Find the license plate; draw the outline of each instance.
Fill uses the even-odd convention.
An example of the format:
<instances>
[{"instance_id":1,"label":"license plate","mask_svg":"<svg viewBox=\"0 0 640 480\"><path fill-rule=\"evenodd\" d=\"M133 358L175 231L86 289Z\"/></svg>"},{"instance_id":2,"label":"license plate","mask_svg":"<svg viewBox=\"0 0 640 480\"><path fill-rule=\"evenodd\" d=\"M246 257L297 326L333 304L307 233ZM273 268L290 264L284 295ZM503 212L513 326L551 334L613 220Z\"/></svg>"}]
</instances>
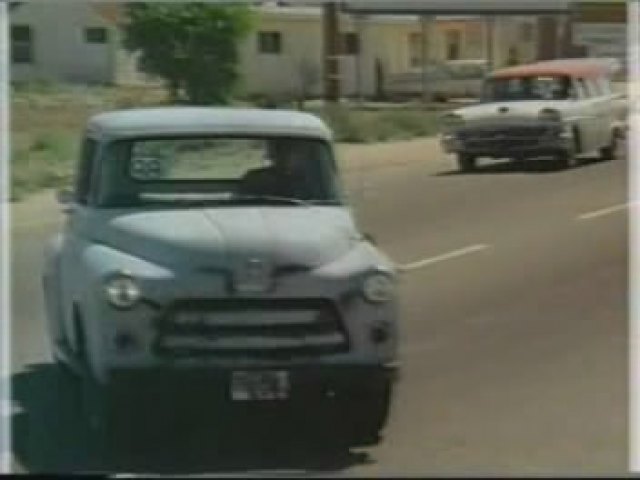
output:
<instances>
[{"instance_id":1,"label":"license plate","mask_svg":"<svg viewBox=\"0 0 640 480\"><path fill-rule=\"evenodd\" d=\"M283 400L288 398L290 389L289 376L287 371L233 371L231 377L230 387L231 399L234 401L248 401Z\"/></svg>"}]
</instances>

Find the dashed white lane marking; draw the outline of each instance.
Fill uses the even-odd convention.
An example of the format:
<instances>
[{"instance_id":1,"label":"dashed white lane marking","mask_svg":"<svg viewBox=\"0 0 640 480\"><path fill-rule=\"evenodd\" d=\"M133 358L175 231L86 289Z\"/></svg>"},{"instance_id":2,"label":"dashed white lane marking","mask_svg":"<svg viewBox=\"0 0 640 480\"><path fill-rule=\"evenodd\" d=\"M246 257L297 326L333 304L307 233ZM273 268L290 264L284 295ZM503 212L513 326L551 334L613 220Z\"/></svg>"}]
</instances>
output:
<instances>
[{"instance_id":1,"label":"dashed white lane marking","mask_svg":"<svg viewBox=\"0 0 640 480\"><path fill-rule=\"evenodd\" d=\"M577 217L577 220L587 220L595 218L620 211L625 209L635 204L631 203L624 203L626 204L621 204L589 212L582 214Z\"/></svg>"},{"instance_id":2,"label":"dashed white lane marking","mask_svg":"<svg viewBox=\"0 0 640 480\"><path fill-rule=\"evenodd\" d=\"M489 248L491 245L483 244L475 244L456 250L433 257L431 257L404 264L399 264L397 267L399 271L404 272L410 271L425 267L436 263L455 258L465 255L478 252Z\"/></svg>"}]
</instances>

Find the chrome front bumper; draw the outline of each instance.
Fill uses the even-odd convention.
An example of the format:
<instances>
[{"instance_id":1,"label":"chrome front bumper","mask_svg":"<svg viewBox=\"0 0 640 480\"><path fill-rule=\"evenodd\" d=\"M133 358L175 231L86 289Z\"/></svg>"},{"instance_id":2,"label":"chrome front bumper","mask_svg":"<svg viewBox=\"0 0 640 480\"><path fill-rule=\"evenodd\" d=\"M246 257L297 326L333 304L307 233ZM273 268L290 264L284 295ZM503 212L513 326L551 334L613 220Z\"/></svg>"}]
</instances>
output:
<instances>
[{"instance_id":1,"label":"chrome front bumper","mask_svg":"<svg viewBox=\"0 0 640 480\"><path fill-rule=\"evenodd\" d=\"M547 132L542 135L518 135L510 133L507 129L503 129L500 134L487 134L464 132L454 132L446 133L441 136L441 145L444 152L499 158L508 157L528 157L550 155L569 151L573 146L573 139L571 133L565 130Z\"/></svg>"}]
</instances>

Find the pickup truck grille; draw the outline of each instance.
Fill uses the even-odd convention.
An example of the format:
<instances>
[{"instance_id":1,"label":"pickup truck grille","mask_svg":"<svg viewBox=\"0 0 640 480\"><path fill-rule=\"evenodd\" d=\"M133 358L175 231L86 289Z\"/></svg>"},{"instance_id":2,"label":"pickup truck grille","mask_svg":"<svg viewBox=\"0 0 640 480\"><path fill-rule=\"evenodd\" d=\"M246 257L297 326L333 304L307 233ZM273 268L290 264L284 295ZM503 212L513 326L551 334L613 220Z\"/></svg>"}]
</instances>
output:
<instances>
[{"instance_id":1,"label":"pickup truck grille","mask_svg":"<svg viewBox=\"0 0 640 480\"><path fill-rule=\"evenodd\" d=\"M322 299L234 299L230 300L185 300L172 305L156 322L157 333L155 350L158 355L177 358L202 356L219 357L238 357L268 359L282 359L323 355L348 351L348 340L339 312L332 302Z\"/></svg>"}]
</instances>

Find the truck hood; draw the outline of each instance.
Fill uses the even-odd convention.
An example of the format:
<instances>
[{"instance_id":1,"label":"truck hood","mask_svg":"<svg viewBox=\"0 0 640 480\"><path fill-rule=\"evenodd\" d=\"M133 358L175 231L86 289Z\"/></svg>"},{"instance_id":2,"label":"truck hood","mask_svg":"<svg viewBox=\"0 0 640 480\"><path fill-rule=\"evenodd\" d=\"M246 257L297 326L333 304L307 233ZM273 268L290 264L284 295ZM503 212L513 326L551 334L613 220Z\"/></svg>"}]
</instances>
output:
<instances>
[{"instance_id":1,"label":"truck hood","mask_svg":"<svg viewBox=\"0 0 640 480\"><path fill-rule=\"evenodd\" d=\"M569 101L557 100L528 100L524 101L492 102L465 107L455 110L453 113L463 117L466 125L472 126L479 125L513 123L526 123L537 122L540 111L544 109L555 109L562 113L567 111L569 107Z\"/></svg>"},{"instance_id":2,"label":"truck hood","mask_svg":"<svg viewBox=\"0 0 640 480\"><path fill-rule=\"evenodd\" d=\"M135 256L175 270L192 269L224 269L230 272L249 259L258 259L271 269L286 268L314 268L329 262L347 253L361 238L350 214L345 208L327 207L284 206L280 207L180 209L113 214L96 221L89 229L95 241Z\"/></svg>"}]
</instances>

